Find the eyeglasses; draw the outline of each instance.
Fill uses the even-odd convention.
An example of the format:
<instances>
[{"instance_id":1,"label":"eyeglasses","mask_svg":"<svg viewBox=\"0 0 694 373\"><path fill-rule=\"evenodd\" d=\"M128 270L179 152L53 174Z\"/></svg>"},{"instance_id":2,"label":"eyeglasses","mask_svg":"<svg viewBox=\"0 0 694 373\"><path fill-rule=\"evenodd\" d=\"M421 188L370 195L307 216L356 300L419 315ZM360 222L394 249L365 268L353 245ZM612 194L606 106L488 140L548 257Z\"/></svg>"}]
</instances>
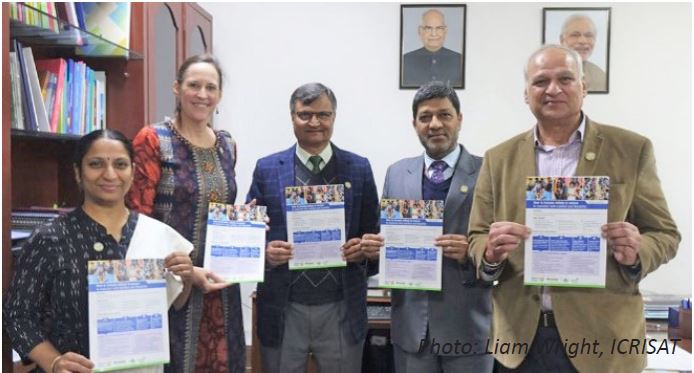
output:
<instances>
[{"instance_id":1,"label":"eyeglasses","mask_svg":"<svg viewBox=\"0 0 694 373\"><path fill-rule=\"evenodd\" d=\"M447 30L447 26L439 26L435 27L429 26L420 26L420 29L429 34L433 33L435 31L438 33L442 33Z\"/></svg>"},{"instance_id":2,"label":"eyeglasses","mask_svg":"<svg viewBox=\"0 0 694 373\"><path fill-rule=\"evenodd\" d=\"M302 111L298 112L294 112L296 116L303 121L307 122L311 120L314 116L320 121L325 121L329 120L332 116L334 112L325 111L317 112Z\"/></svg>"}]
</instances>

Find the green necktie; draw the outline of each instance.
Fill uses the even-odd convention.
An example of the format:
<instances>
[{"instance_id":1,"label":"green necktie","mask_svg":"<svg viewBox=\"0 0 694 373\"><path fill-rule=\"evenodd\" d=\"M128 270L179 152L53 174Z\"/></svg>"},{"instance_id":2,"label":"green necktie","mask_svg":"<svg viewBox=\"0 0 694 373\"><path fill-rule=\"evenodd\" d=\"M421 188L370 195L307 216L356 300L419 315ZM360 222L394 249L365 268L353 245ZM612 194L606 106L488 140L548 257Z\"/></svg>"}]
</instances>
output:
<instances>
[{"instance_id":1,"label":"green necktie","mask_svg":"<svg viewBox=\"0 0 694 373\"><path fill-rule=\"evenodd\" d=\"M311 172L315 174L317 174L321 171L319 166L322 160L321 156L317 155L312 155L314 156L310 156L308 160L311 165L312 165Z\"/></svg>"}]
</instances>

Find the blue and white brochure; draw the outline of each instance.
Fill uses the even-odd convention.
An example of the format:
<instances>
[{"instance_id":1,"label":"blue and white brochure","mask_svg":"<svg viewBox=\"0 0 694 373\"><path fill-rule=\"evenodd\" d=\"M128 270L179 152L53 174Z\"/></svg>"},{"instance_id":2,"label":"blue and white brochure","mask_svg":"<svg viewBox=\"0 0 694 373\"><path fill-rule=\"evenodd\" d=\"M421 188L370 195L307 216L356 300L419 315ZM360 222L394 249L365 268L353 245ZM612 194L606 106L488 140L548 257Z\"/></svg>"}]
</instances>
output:
<instances>
[{"instance_id":1,"label":"blue and white brochure","mask_svg":"<svg viewBox=\"0 0 694 373\"><path fill-rule=\"evenodd\" d=\"M90 359L95 363L94 372L102 372L156 366L160 366L169 362L169 341L167 293L163 259L127 259L121 260L88 261L88 299Z\"/></svg>"},{"instance_id":2,"label":"blue and white brochure","mask_svg":"<svg viewBox=\"0 0 694 373\"><path fill-rule=\"evenodd\" d=\"M524 276L524 285L605 288L607 244L601 233L601 228L607 221L609 194L609 177L603 176L573 177L528 177L526 188L526 224L531 230L531 237L526 240L524 256L525 261Z\"/></svg>"},{"instance_id":3,"label":"blue and white brochure","mask_svg":"<svg viewBox=\"0 0 694 373\"><path fill-rule=\"evenodd\" d=\"M443 258L441 248L434 245L435 239L443 234L443 220L444 202L440 200L405 200L383 199L381 203L381 233L384 237L385 245L380 252L379 269L379 286L385 288L437 291L441 290Z\"/></svg>"},{"instance_id":4,"label":"blue and white brochure","mask_svg":"<svg viewBox=\"0 0 694 373\"><path fill-rule=\"evenodd\" d=\"M203 267L211 271L231 283L256 282L264 282L266 223L265 222L266 206L234 205L215 203L210 203L209 207L204 259Z\"/></svg>"},{"instance_id":5,"label":"blue and white brochure","mask_svg":"<svg viewBox=\"0 0 694 373\"><path fill-rule=\"evenodd\" d=\"M288 264L290 270L300 270L316 268L345 267L347 262L342 258L341 248L345 241L344 184L329 185L301 186L287 187L285 191L288 242L293 244L293 257Z\"/></svg>"}]
</instances>

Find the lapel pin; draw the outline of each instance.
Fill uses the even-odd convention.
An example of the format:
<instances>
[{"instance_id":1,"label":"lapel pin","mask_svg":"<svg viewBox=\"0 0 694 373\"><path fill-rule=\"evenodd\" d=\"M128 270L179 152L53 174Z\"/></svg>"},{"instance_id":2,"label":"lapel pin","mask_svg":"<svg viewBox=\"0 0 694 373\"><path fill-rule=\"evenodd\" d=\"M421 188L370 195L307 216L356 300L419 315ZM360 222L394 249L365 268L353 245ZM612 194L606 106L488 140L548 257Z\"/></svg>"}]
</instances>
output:
<instances>
[{"instance_id":1,"label":"lapel pin","mask_svg":"<svg viewBox=\"0 0 694 373\"><path fill-rule=\"evenodd\" d=\"M595 160L596 156L597 155L593 152L588 152L587 154L586 152L585 158L586 160L591 161Z\"/></svg>"},{"instance_id":2,"label":"lapel pin","mask_svg":"<svg viewBox=\"0 0 694 373\"><path fill-rule=\"evenodd\" d=\"M469 188L468 187L467 185L461 185L460 190L463 193L467 193Z\"/></svg>"},{"instance_id":3,"label":"lapel pin","mask_svg":"<svg viewBox=\"0 0 694 373\"><path fill-rule=\"evenodd\" d=\"M345 188L350 189L351 187L351 182L347 181L344 183L345 187Z\"/></svg>"},{"instance_id":4,"label":"lapel pin","mask_svg":"<svg viewBox=\"0 0 694 373\"><path fill-rule=\"evenodd\" d=\"M103 251L104 247L104 245L100 242L96 242L95 244L94 242L93 249L98 252L99 252Z\"/></svg>"}]
</instances>

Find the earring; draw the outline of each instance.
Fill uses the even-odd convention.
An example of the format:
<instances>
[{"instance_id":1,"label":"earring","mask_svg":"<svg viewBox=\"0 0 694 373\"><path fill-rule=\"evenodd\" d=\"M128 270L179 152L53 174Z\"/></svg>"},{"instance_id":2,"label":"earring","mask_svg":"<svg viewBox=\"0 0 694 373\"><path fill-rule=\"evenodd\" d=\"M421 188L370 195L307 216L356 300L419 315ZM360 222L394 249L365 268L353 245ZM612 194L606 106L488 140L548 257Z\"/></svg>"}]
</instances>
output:
<instances>
[{"instance_id":1,"label":"earring","mask_svg":"<svg viewBox=\"0 0 694 373\"><path fill-rule=\"evenodd\" d=\"M215 112L218 116L219 112L219 110L220 109L216 108Z\"/></svg>"}]
</instances>

